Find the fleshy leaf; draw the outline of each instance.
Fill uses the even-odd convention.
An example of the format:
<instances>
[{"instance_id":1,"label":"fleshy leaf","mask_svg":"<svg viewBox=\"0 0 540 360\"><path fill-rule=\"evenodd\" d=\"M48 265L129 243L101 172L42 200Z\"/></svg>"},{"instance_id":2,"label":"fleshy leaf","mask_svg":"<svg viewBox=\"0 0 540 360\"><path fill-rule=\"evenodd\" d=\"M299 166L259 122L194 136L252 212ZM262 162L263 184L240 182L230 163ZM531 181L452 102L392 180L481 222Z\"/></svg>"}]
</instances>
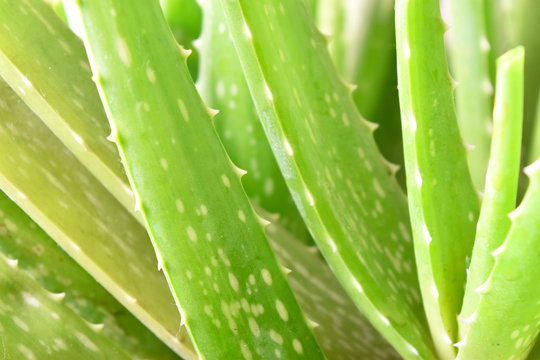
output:
<instances>
[{"instance_id":1,"label":"fleshy leaf","mask_svg":"<svg viewBox=\"0 0 540 360\"><path fill-rule=\"evenodd\" d=\"M362 315L337 281L331 271L320 256L316 248L310 248L296 239L281 227L275 224L270 224L267 228L267 235L280 263L291 271L287 278L303 310L311 321L319 325L314 328L315 335L319 341L327 359L348 359L369 358L374 356L378 359L401 359L395 351L370 324L366 318Z\"/></svg>"},{"instance_id":2,"label":"fleshy leaf","mask_svg":"<svg viewBox=\"0 0 540 360\"><path fill-rule=\"evenodd\" d=\"M110 130L98 93L92 80L89 66L82 43L57 16L45 2L38 0L24 0L18 1L0 0L0 20L4 26L0 34L0 74L15 91L90 171L129 211L133 211L134 199L121 164L118 160L118 153L113 144L106 140Z\"/></svg>"},{"instance_id":3,"label":"fleshy leaf","mask_svg":"<svg viewBox=\"0 0 540 360\"><path fill-rule=\"evenodd\" d=\"M186 52L175 43L157 2L149 0L135 2L110 0L100 2L79 0L72 4L80 10L78 21L85 30L84 39L96 81L115 135L112 139L118 145L141 211L183 319L200 356L209 359L232 358L272 357L279 353L282 357L319 359L323 356L264 235L264 231L243 190L240 180L241 173L230 161L212 124L210 113L198 94L185 64ZM242 298L250 305L248 310L242 308ZM202 317L200 309L206 309Z\"/></svg>"},{"instance_id":4,"label":"fleshy leaf","mask_svg":"<svg viewBox=\"0 0 540 360\"><path fill-rule=\"evenodd\" d=\"M540 287L537 282L540 277L540 268L537 263L540 256L540 188L540 160L525 169L530 178L530 185L521 204L510 216L512 223L509 233L502 245L491 253L495 259L495 264L486 282L476 290L480 295L478 306L469 320L467 335L457 345L459 349L457 360L474 359L524 359L534 346L540 330Z\"/></svg>"},{"instance_id":5,"label":"fleshy leaf","mask_svg":"<svg viewBox=\"0 0 540 360\"><path fill-rule=\"evenodd\" d=\"M149 359L178 359L177 355L169 349L135 318L72 259L50 238L20 209L4 194L0 191L0 252L8 258L17 260L19 270L27 274L49 293L56 294L56 298L62 298L62 303L100 332L94 336L105 337L119 346L132 358ZM54 333L58 336L62 334L64 326L57 320L49 324L48 333ZM2 292L0 300L7 301L8 297ZM90 353L82 356L92 358L98 355ZM34 296L33 292L27 291L27 296ZM28 324L33 324L36 319Z\"/></svg>"},{"instance_id":6,"label":"fleshy leaf","mask_svg":"<svg viewBox=\"0 0 540 360\"><path fill-rule=\"evenodd\" d=\"M255 1L222 0L228 23L248 84L267 137L298 208L326 260L349 295L372 323L404 358L434 358L419 297L412 247L410 239L405 199L391 171L378 151L372 136L373 126L360 117L352 100L349 88L341 80L329 56L323 36L318 32L303 1L294 0L278 3L268 0Z\"/></svg>"},{"instance_id":7,"label":"fleshy leaf","mask_svg":"<svg viewBox=\"0 0 540 360\"><path fill-rule=\"evenodd\" d=\"M483 190L490 150L490 145L492 129L493 87L489 71L491 48L486 32L485 16L489 1L479 0L451 0L452 28L454 36L451 51L451 63L454 76L458 83L456 90L456 105L457 117L464 141L473 147L468 153L468 161L472 179L477 189Z\"/></svg>"},{"instance_id":8,"label":"fleshy leaf","mask_svg":"<svg viewBox=\"0 0 540 360\"><path fill-rule=\"evenodd\" d=\"M452 359L456 356L453 344L458 338L457 315L460 311L464 291L468 261L471 255L478 215L478 198L469 175L465 151L460 136L454 108L453 88L448 71L443 38L444 28L440 15L439 0L397 0L396 5L396 37L400 102L409 205L413 230L418 272L423 301L432 336L440 358Z\"/></svg>"},{"instance_id":9,"label":"fleshy leaf","mask_svg":"<svg viewBox=\"0 0 540 360\"><path fill-rule=\"evenodd\" d=\"M62 360L100 358L128 359L132 358L117 345L91 328L85 321L63 304L57 300L55 294L49 293L17 267L17 259L9 259L0 253L0 291L2 295L0 299L0 337L2 345L0 349L0 355L5 359L24 359L33 360L47 356L51 358ZM60 330L55 332L49 331L52 327Z\"/></svg>"},{"instance_id":10,"label":"fleshy leaf","mask_svg":"<svg viewBox=\"0 0 540 360\"><path fill-rule=\"evenodd\" d=\"M2 83L0 87L1 101L0 112L0 151L3 155L0 159L0 187L76 261L118 300L170 347L179 354L187 358L194 358L194 352L186 338L185 328L179 331L180 317L163 275L157 271L157 262L145 230L76 159L73 155L27 107L6 84Z\"/></svg>"},{"instance_id":11,"label":"fleshy leaf","mask_svg":"<svg viewBox=\"0 0 540 360\"><path fill-rule=\"evenodd\" d=\"M506 237L511 224L508 214L515 209L519 172L523 110L523 74L524 52L523 48L516 48L498 59L497 84L494 113L494 129L490 159L485 184L485 191L482 204L466 287L462 310L459 317L459 332L460 338L465 337L471 316L473 316L481 296L476 290L487 281L495 261L491 253L501 245Z\"/></svg>"},{"instance_id":12,"label":"fleshy leaf","mask_svg":"<svg viewBox=\"0 0 540 360\"><path fill-rule=\"evenodd\" d=\"M203 4L205 18L200 51L203 56L201 60L201 71L197 86L205 102L211 107L220 110L214 119L214 124L229 155L236 165L248 171L242 180L246 192L254 202L266 210L279 215L279 222L293 233L299 239L311 242L306 228L294 203L268 143L260 123L236 53L232 51L233 45L219 0L206 0Z\"/></svg>"}]
</instances>

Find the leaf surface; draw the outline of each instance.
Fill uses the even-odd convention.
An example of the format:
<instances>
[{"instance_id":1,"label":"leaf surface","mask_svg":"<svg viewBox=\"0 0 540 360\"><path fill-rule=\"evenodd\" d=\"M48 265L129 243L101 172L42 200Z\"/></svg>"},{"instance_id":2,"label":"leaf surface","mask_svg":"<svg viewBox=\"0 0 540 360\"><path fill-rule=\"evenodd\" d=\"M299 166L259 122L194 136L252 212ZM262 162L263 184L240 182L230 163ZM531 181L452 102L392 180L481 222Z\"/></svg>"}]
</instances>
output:
<instances>
[{"instance_id":1,"label":"leaf surface","mask_svg":"<svg viewBox=\"0 0 540 360\"><path fill-rule=\"evenodd\" d=\"M0 192L0 252L7 258L17 260L18 270L24 272L43 288L35 287L37 293L48 292L51 297L63 298L60 304L70 309L63 311L69 318L74 316L69 314L71 310L88 324L80 325L84 330L89 326L99 331L93 333L92 337L105 338L124 350L130 358L141 359L178 359L177 355L170 350L135 318L71 258L19 208L4 194ZM46 321L48 327L46 337L58 336L63 340L64 327L59 319L52 321ZM15 346L14 340L26 345L36 343L35 339L29 340L28 334L20 339L9 337L10 347ZM78 355L92 358L99 355L90 350L88 355L85 351ZM28 289L25 294L29 299L34 296L34 292ZM0 300L10 301L10 296L2 293ZM59 347L60 342L56 341L48 346ZM35 318L27 325L34 326ZM34 338L39 338L44 334L34 335ZM17 282L18 276L10 281ZM102 353L108 349L103 348Z\"/></svg>"},{"instance_id":2,"label":"leaf surface","mask_svg":"<svg viewBox=\"0 0 540 360\"><path fill-rule=\"evenodd\" d=\"M438 0L397 0L396 5L396 37L399 90L408 196L421 292L431 333L440 358L452 359L456 356L453 344L458 339L457 315L460 311L464 291L468 261L471 255L479 206L478 198L469 175L465 151L459 132L454 106L453 89L448 70L443 38L444 28L441 18Z\"/></svg>"},{"instance_id":3,"label":"leaf surface","mask_svg":"<svg viewBox=\"0 0 540 360\"><path fill-rule=\"evenodd\" d=\"M458 360L471 359L524 359L534 346L540 330L540 287L538 283L540 272L538 261L540 254L540 178L540 161L537 161L526 169L530 179L530 185L521 204L510 216L512 224L504 243L491 254L495 257L495 263L488 279L477 291L481 296L474 314L471 318L466 336L459 344Z\"/></svg>"},{"instance_id":4,"label":"leaf surface","mask_svg":"<svg viewBox=\"0 0 540 360\"><path fill-rule=\"evenodd\" d=\"M156 1L79 1L73 4L81 11L77 19L85 31L84 39L101 96L114 130L111 138L117 143L152 240L180 311L200 356L209 359L228 358L232 359L281 356L291 358L319 359L323 356L264 235L264 231L243 190L240 180L241 171L232 164L222 145L212 124L210 112L199 96L188 72L185 62L186 54L174 40Z\"/></svg>"},{"instance_id":5,"label":"leaf surface","mask_svg":"<svg viewBox=\"0 0 540 360\"><path fill-rule=\"evenodd\" d=\"M296 0L287 2L222 0L228 23L258 113L267 137L298 208L324 257L349 295L372 323L404 358L433 358L431 344L427 334L419 296L405 199L389 168L378 151L372 136L373 126L360 117L352 100L349 88L342 82L333 65L322 36L316 28L304 3Z\"/></svg>"},{"instance_id":6,"label":"leaf surface","mask_svg":"<svg viewBox=\"0 0 540 360\"><path fill-rule=\"evenodd\" d=\"M76 159L73 155L28 108L6 84L2 82L0 89L2 101L0 108L0 151L5 155L0 158L0 187L76 261L87 271L121 303L168 345L178 353L187 358L195 358L189 342L185 342L187 335L184 329L180 329L180 318L163 275L157 271L157 262L145 230Z\"/></svg>"},{"instance_id":7,"label":"leaf surface","mask_svg":"<svg viewBox=\"0 0 540 360\"><path fill-rule=\"evenodd\" d=\"M497 84L494 113L494 128L491 153L485 184L485 189L470 266L462 308L459 318L459 334L461 339L466 336L469 321L472 319L481 296L477 291L487 280L495 262L492 252L496 250L503 242L507 235L511 225L508 215L516 206L517 191L521 150L521 142L523 111L523 79L524 49L520 47L513 50L500 57L497 63Z\"/></svg>"},{"instance_id":8,"label":"leaf surface","mask_svg":"<svg viewBox=\"0 0 540 360\"><path fill-rule=\"evenodd\" d=\"M24 0L18 1L0 0L0 19L4 30L0 32L0 74L13 89L90 171L130 212L134 208L134 198L121 164L118 160L118 153L113 144L105 139L111 131L95 85L91 79L91 73L82 42L78 39L43 0Z\"/></svg>"}]
</instances>

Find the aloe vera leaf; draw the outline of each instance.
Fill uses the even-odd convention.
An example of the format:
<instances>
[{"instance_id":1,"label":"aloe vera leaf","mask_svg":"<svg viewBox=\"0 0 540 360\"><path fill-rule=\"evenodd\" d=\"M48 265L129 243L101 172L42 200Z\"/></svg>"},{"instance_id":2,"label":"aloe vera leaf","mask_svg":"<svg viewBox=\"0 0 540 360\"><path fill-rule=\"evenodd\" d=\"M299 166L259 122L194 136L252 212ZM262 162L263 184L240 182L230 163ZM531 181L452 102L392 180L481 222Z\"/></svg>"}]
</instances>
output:
<instances>
[{"instance_id":1,"label":"aloe vera leaf","mask_svg":"<svg viewBox=\"0 0 540 360\"><path fill-rule=\"evenodd\" d=\"M485 15L486 10L484 0L450 0L452 16L454 39L451 51L451 66L454 76L459 84L456 89L456 108L458 121L464 141L474 147L467 153L470 172L473 182L477 189L483 190L490 152L490 143L492 128L491 114L493 106L493 86L489 73L490 51L490 44L486 34Z\"/></svg>"},{"instance_id":2,"label":"aloe vera leaf","mask_svg":"<svg viewBox=\"0 0 540 360\"><path fill-rule=\"evenodd\" d=\"M395 351L370 324L360 312L339 284L329 268L320 257L316 248L309 247L299 241L278 224L272 223L267 228L267 235L280 263L291 270L288 279L302 308L312 321L320 325L314 328L314 332L322 347L327 359L352 359L376 357L378 359L401 359ZM263 217L267 216L263 211L257 210Z\"/></svg>"},{"instance_id":3,"label":"aloe vera leaf","mask_svg":"<svg viewBox=\"0 0 540 360\"><path fill-rule=\"evenodd\" d=\"M117 345L97 332L75 313L61 303L60 298L42 288L17 267L17 261L7 258L1 253L0 258L0 291L2 295L0 299L0 340L2 344L0 353L5 360L10 358L34 360L46 356L57 359L80 359L99 358L130 359L127 353ZM51 332L51 327L59 330Z\"/></svg>"},{"instance_id":4,"label":"aloe vera leaf","mask_svg":"<svg viewBox=\"0 0 540 360\"><path fill-rule=\"evenodd\" d=\"M194 358L194 351L188 341L185 329L179 329L180 317L164 277L156 270L157 262L145 230L77 160L16 95L6 84L2 83L0 87L1 98L0 109L0 151L3 155L0 159L0 187L76 261L87 271L122 304L174 351L188 359Z\"/></svg>"},{"instance_id":5,"label":"aloe vera leaf","mask_svg":"<svg viewBox=\"0 0 540 360\"><path fill-rule=\"evenodd\" d=\"M415 267L409 235L407 211L404 196L377 149L371 133L373 129L358 113L350 95L350 90L340 79L327 51L324 39L315 27L303 2L298 1L276 2L263 0L255 2L222 1L230 29L256 108L281 170L298 207L324 257L349 295L378 331L406 358L434 358L419 298Z\"/></svg>"},{"instance_id":6,"label":"aloe vera leaf","mask_svg":"<svg viewBox=\"0 0 540 360\"><path fill-rule=\"evenodd\" d=\"M187 61L188 67L193 78L196 79L199 71L199 55L197 49L194 48L193 41L199 37L202 27L202 12L200 7L195 0L160 0L160 4L166 19L176 40L185 48L194 50Z\"/></svg>"},{"instance_id":7,"label":"aloe vera leaf","mask_svg":"<svg viewBox=\"0 0 540 360\"><path fill-rule=\"evenodd\" d=\"M458 360L471 359L524 359L531 350L540 331L540 289L538 282L540 271L538 260L540 253L540 177L540 161L536 161L525 170L530 179L530 184L521 205L509 215L512 222L510 230L503 244L492 253L495 259L495 263L487 281L476 290L481 296L474 314L471 318L466 336L455 346L459 346Z\"/></svg>"},{"instance_id":8,"label":"aloe vera leaf","mask_svg":"<svg viewBox=\"0 0 540 360\"><path fill-rule=\"evenodd\" d=\"M284 357L319 359L323 356L312 332L309 328L267 241L262 227L243 190L240 180L241 171L232 165L212 124L210 112L198 94L185 64L186 53L175 42L155 1L101 1L79 1L75 4L80 11L78 19L85 29L85 42L97 83L114 130L114 140L118 146L153 242L185 323L199 355L207 359L230 358L274 357L277 353ZM258 306L255 312L242 309L241 302ZM124 44L118 53L110 53L119 43ZM140 101L145 105L138 109L130 105ZM207 308L205 315L201 316L201 308ZM111 9L119 15L111 16Z\"/></svg>"},{"instance_id":9,"label":"aloe vera leaf","mask_svg":"<svg viewBox=\"0 0 540 360\"><path fill-rule=\"evenodd\" d=\"M460 138L453 100L451 79L448 72L443 39L444 26L440 17L439 0L398 0L396 8L396 35L399 89L409 205L422 296L432 336L439 355L443 359L453 359L455 355L453 344L457 338L457 315L460 311L466 278L467 259L471 254L475 233L475 225L478 218L478 199L468 172L465 150Z\"/></svg>"},{"instance_id":10,"label":"aloe vera leaf","mask_svg":"<svg viewBox=\"0 0 540 360\"><path fill-rule=\"evenodd\" d=\"M4 28L0 33L0 73L15 91L77 157L128 210L132 212L135 202L114 145L106 140L110 130L95 84L91 80L91 74L82 43L54 13L48 5L39 0L24 0L18 1L0 0L0 20Z\"/></svg>"},{"instance_id":11,"label":"aloe vera leaf","mask_svg":"<svg viewBox=\"0 0 540 360\"><path fill-rule=\"evenodd\" d=\"M494 128L490 160L486 178L486 184L468 276L461 314L458 319L460 339L465 337L471 315L474 319L474 313L481 297L476 289L486 282L495 263L491 253L502 244L510 228L511 222L507 215L516 207L517 190L519 171L523 110L523 77L524 49L520 47L508 52L498 59L497 74L497 85L494 112Z\"/></svg>"},{"instance_id":12,"label":"aloe vera leaf","mask_svg":"<svg viewBox=\"0 0 540 360\"><path fill-rule=\"evenodd\" d=\"M311 242L305 225L294 203L268 143L258 117L246 83L240 63L235 52L231 50L233 46L219 0L208 1L203 2L204 20L204 30L200 41L201 63L201 71L197 86L205 102L214 109L221 109L214 119L214 124L229 155L235 164L248 172L241 180L247 194L253 202L270 212L279 214L279 222L294 234L296 238Z\"/></svg>"},{"instance_id":13,"label":"aloe vera leaf","mask_svg":"<svg viewBox=\"0 0 540 360\"><path fill-rule=\"evenodd\" d=\"M177 355L170 350L135 318L73 260L50 238L20 209L4 194L0 191L0 252L9 259L17 259L19 269L28 275L47 291L63 298L63 304L73 311L99 331L99 336L104 337L121 347L131 358L150 359L178 359ZM50 327L50 331L59 333L58 328L62 327L57 323ZM6 300L3 294L0 298Z\"/></svg>"}]
</instances>

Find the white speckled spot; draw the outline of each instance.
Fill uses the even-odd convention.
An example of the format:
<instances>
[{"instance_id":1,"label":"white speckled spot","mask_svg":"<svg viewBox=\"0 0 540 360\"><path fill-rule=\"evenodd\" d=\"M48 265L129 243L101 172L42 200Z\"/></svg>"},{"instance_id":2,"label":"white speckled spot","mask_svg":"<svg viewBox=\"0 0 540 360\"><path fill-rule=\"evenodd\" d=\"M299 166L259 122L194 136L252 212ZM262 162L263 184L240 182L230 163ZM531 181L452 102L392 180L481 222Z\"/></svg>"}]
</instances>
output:
<instances>
[{"instance_id":1,"label":"white speckled spot","mask_svg":"<svg viewBox=\"0 0 540 360\"><path fill-rule=\"evenodd\" d=\"M263 280L267 285L271 285L272 283L272 277L270 273L267 269L263 269L262 268L261 273Z\"/></svg>"},{"instance_id":2,"label":"white speckled spot","mask_svg":"<svg viewBox=\"0 0 540 360\"><path fill-rule=\"evenodd\" d=\"M96 352L99 350L97 346L85 335L79 332L75 332L75 335L81 343L83 345L89 349Z\"/></svg>"},{"instance_id":3,"label":"white speckled spot","mask_svg":"<svg viewBox=\"0 0 540 360\"><path fill-rule=\"evenodd\" d=\"M248 323L251 331L253 335L257 337L260 336L260 329L255 319L250 317L248 320Z\"/></svg>"},{"instance_id":4,"label":"white speckled spot","mask_svg":"<svg viewBox=\"0 0 540 360\"><path fill-rule=\"evenodd\" d=\"M189 238L191 241L196 242L197 240L197 235L193 227L189 226L188 226L186 230Z\"/></svg>"},{"instance_id":5,"label":"white speckled spot","mask_svg":"<svg viewBox=\"0 0 540 360\"><path fill-rule=\"evenodd\" d=\"M177 199L176 202L176 207L178 211L178 212L183 213L184 213L185 210L183 202L179 199Z\"/></svg>"},{"instance_id":6,"label":"white speckled spot","mask_svg":"<svg viewBox=\"0 0 540 360\"><path fill-rule=\"evenodd\" d=\"M17 350L28 360L35 360L37 359L33 352L23 344L18 344L17 346Z\"/></svg>"},{"instance_id":7,"label":"white speckled spot","mask_svg":"<svg viewBox=\"0 0 540 360\"><path fill-rule=\"evenodd\" d=\"M275 302L276 309L278 313L282 320L287 321L288 321L289 317L287 310L282 302L278 299Z\"/></svg>"},{"instance_id":8,"label":"white speckled spot","mask_svg":"<svg viewBox=\"0 0 540 360\"><path fill-rule=\"evenodd\" d=\"M13 316L12 319L13 322L21 329L26 332L30 331L29 330L29 326L22 320L18 317L17 316Z\"/></svg>"},{"instance_id":9,"label":"white speckled spot","mask_svg":"<svg viewBox=\"0 0 540 360\"><path fill-rule=\"evenodd\" d=\"M182 116L186 122L188 122L190 121L189 114L185 105L185 104L182 99L178 99L177 102L179 108Z\"/></svg>"},{"instance_id":10,"label":"white speckled spot","mask_svg":"<svg viewBox=\"0 0 540 360\"><path fill-rule=\"evenodd\" d=\"M270 338L275 342L280 345L284 344L283 343L283 339L282 336L272 329L270 331Z\"/></svg>"},{"instance_id":11,"label":"white speckled spot","mask_svg":"<svg viewBox=\"0 0 540 360\"><path fill-rule=\"evenodd\" d=\"M147 67L146 72L147 77L148 79L151 83L155 83L156 79L155 73L153 69L151 67Z\"/></svg>"},{"instance_id":12,"label":"white speckled spot","mask_svg":"<svg viewBox=\"0 0 540 360\"><path fill-rule=\"evenodd\" d=\"M302 354L303 353L303 349L301 344L299 340L298 339L294 339L292 343L294 349L298 354Z\"/></svg>"},{"instance_id":13,"label":"white speckled spot","mask_svg":"<svg viewBox=\"0 0 540 360\"><path fill-rule=\"evenodd\" d=\"M118 36L116 40L116 46L119 57L123 64L128 67L131 65L131 55L130 51L126 42L122 37Z\"/></svg>"},{"instance_id":14,"label":"white speckled spot","mask_svg":"<svg viewBox=\"0 0 540 360\"><path fill-rule=\"evenodd\" d=\"M222 174L221 178L224 185L228 188L229 188L231 184L230 185L230 181L228 177L224 174Z\"/></svg>"},{"instance_id":15,"label":"white speckled spot","mask_svg":"<svg viewBox=\"0 0 540 360\"><path fill-rule=\"evenodd\" d=\"M238 292L239 288L239 284L237 279L234 275L234 274L229 272L228 274L229 280L230 285L232 289L236 292Z\"/></svg>"},{"instance_id":16,"label":"white speckled spot","mask_svg":"<svg viewBox=\"0 0 540 360\"><path fill-rule=\"evenodd\" d=\"M168 170L168 163L166 159L165 158L161 158L163 159L160 159L160 163L163 169L166 171Z\"/></svg>"},{"instance_id":17,"label":"white speckled spot","mask_svg":"<svg viewBox=\"0 0 540 360\"><path fill-rule=\"evenodd\" d=\"M241 210L239 210L238 213L238 218L244 223L246 222L246 218L245 213Z\"/></svg>"},{"instance_id":18,"label":"white speckled spot","mask_svg":"<svg viewBox=\"0 0 540 360\"><path fill-rule=\"evenodd\" d=\"M33 307L37 308L40 307L41 304L39 300L32 295L26 292L22 294L26 303Z\"/></svg>"}]
</instances>

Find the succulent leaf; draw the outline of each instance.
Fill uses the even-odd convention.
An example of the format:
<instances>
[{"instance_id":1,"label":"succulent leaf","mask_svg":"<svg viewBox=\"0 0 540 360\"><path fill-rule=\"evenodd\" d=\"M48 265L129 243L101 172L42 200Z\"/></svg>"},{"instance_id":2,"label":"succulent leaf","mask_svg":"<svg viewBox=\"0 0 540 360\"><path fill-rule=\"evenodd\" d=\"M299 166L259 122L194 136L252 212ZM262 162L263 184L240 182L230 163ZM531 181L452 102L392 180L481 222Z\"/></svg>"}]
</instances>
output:
<instances>
[{"instance_id":1,"label":"succulent leaf","mask_svg":"<svg viewBox=\"0 0 540 360\"><path fill-rule=\"evenodd\" d=\"M31 111L6 84L2 82L0 89L2 103L0 107L0 149L3 155L0 159L0 187L76 261L87 271L121 303L177 353L187 358L194 358L194 351L187 340L185 329L179 330L180 318L163 275L157 271L157 262L144 228L109 193Z\"/></svg>"},{"instance_id":2,"label":"succulent leaf","mask_svg":"<svg viewBox=\"0 0 540 360\"><path fill-rule=\"evenodd\" d=\"M404 358L433 358L430 341L425 331L424 318L419 300L412 246L409 242L408 220L405 199L393 176L389 174L372 136L373 126L360 117L352 100L349 88L343 83L333 65L327 50L325 40L315 27L303 2L297 0L284 2L223 0L222 4L227 16L227 21L261 121L291 193L319 248L332 269L355 303Z\"/></svg>"},{"instance_id":3,"label":"succulent leaf","mask_svg":"<svg viewBox=\"0 0 540 360\"><path fill-rule=\"evenodd\" d=\"M0 0L0 17L4 30L0 32L0 74L14 90L91 172L131 212L135 201L115 148L106 138L111 131L97 91L91 77L89 65L81 42L57 16L45 2L38 0L24 0L20 1Z\"/></svg>"},{"instance_id":4,"label":"succulent leaf","mask_svg":"<svg viewBox=\"0 0 540 360\"><path fill-rule=\"evenodd\" d=\"M396 37L401 113L409 205L413 230L418 271L423 300L432 336L440 358L452 359L456 356L453 344L457 339L457 315L460 311L466 278L466 270L472 249L478 212L478 198L471 181L455 114L452 83L448 71L443 38L444 28L441 18L438 0L398 0L396 8Z\"/></svg>"},{"instance_id":5,"label":"succulent leaf","mask_svg":"<svg viewBox=\"0 0 540 360\"><path fill-rule=\"evenodd\" d=\"M0 338L2 346L0 350L0 356L5 359L9 358L34 360L46 356L59 360L101 358L132 359L121 347L95 331L81 318L66 306L55 299L54 294L48 292L17 267L17 261L0 254L0 292L2 296L0 300ZM63 329L58 332L50 332L53 327Z\"/></svg>"},{"instance_id":6,"label":"succulent leaf","mask_svg":"<svg viewBox=\"0 0 540 360\"><path fill-rule=\"evenodd\" d=\"M525 359L534 345L540 330L540 288L538 284L540 269L537 265L540 253L540 192L540 161L536 161L526 169L531 182L522 202L517 209L510 214L512 225L504 243L491 254L495 257L495 263L487 281L477 290L480 294L480 300L472 318L466 336L455 346L459 346L458 360L471 359Z\"/></svg>"},{"instance_id":7,"label":"succulent leaf","mask_svg":"<svg viewBox=\"0 0 540 360\"><path fill-rule=\"evenodd\" d=\"M272 223L266 228L268 238L280 263L291 271L287 278L303 310L310 320L319 325L314 328L314 332L324 352L327 359L355 359L374 356L378 359L400 359L398 354L370 324L368 320L362 315L340 285L317 251L310 251L310 248L296 239L278 224ZM261 215L266 216L262 211L258 210Z\"/></svg>"},{"instance_id":8,"label":"succulent leaf","mask_svg":"<svg viewBox=\"0 0 540 360\"><path fill-rule=\"evenodd\" d=\"M178 359L177 355L170 350L119 303L71 258L50 238L19 208L4 194L0 191L0 252L7 258L17 260L18 270L22 271L35 281L54 298L62 297L62 304L72 310L92 327L99 328L99 336L106 338L119 346L132 358L141 359ZM62 331L51 331L51 329L64 328L56 320L49 325L45 338L54 334L64 341ZM38 334L30 341L26 335L16 340L24 346L35 343L35 338L41 338L43 334ZM95 352L86 353L82 352L79 356L90 358L98 356ZM12 301L8 294L2 293L0 301ZM28 289L25 293L28 298L35 296L34 292ZM27 324L32 328L37 318ZM60 358L66 355L50 354L56 358ZM43 356L44 352L40 351L37 355ZM104 353L108 350L104 348L100 351ZM60 339L54 345L59 346ZM9 352L3 356L9 358ZM44 292L41 288L38 293ZM9 341L15 340L12 336ZM16 282L15 278L10 280ZM11 344L7 347L11 349Z\"/></svg>"},{"instance_id":9,"label":"succulent leaf","mask_svg":"<svg viewBox=\"0 0 540 360\"><path fill-rule=\"evenodd\" d=\"M290 194L268 143L254 107L239 61L233 46L219 0L207 0L203 2L204 20L204 28L200 41L202 57L200 67L200 75L197 86L205 102L212 108L219 109L219 113L213 118L214 124L229 155L236 165L247 171L241 182L252 201L268 211L279 215L279 222L293 233L299 239L312 243L306 228Z\"/></svg>"},{"instance_id":10,"label":"succulent leaf","mask_svg":"<svg viewBox=\"0 0 540 360\"><path fill-rule=\"evenodd\" d=\"M239 174L228 158L213 126L208 109L198 94L185 64L186 53L174 40L157 3L153 1L93 1L77 0L74 5L80 10L78 21L84 29L84 39L101 96L110 120L116 130L115 138L152 240L161 260L162 267L199 355L204 358L233 358L272 357L278 352L284 357L317 359L323 356L264 235L264 231L243 190ZM255 313L242 309L239 298L258 306ZM200 306L209 308L205 316L200 316ZM275 333L287 341L275 341ZM110 53L110 48L116 48L118 53Z\"/></svg>"},{"instance_id":11,"label":"succulent leaf","mask_svg":"<svg viewBox=\"0 0 540 360\"><path fill-rule=\"evenodd\" d=\"M515 210L519 172L523 110L523 79L524 51L522 47L509 51L498 60L497 81L494 114L494 128L490 159L485 184L485 189L470 266L468 276L459 325L460 338L465 338L468 326L467 319L473 316L481 296L476 290L487 281L495 262L492 252L501 246L507 235L511 224L508 214Z\"/></svg>"},{"instance_id":12,"label":"succulent leaf","mask_svg":"<svg viewBox=\"0 0 540 360\"><path fill-rule=\"evenodd\" d=\"M453 45L451 49L451 63L454 76L458 83L456 90L456 108L458 121L464 141L473 147L468 153L468 162L473 182L477 189L483 190L489 158L491 137L493 125L491 117L493 106L493 86L489 71L490 59L492 53L486 30L485 16L487 4L485 0L451 0L452 26L454 37Z\"/></svg>"}]
</instances>

